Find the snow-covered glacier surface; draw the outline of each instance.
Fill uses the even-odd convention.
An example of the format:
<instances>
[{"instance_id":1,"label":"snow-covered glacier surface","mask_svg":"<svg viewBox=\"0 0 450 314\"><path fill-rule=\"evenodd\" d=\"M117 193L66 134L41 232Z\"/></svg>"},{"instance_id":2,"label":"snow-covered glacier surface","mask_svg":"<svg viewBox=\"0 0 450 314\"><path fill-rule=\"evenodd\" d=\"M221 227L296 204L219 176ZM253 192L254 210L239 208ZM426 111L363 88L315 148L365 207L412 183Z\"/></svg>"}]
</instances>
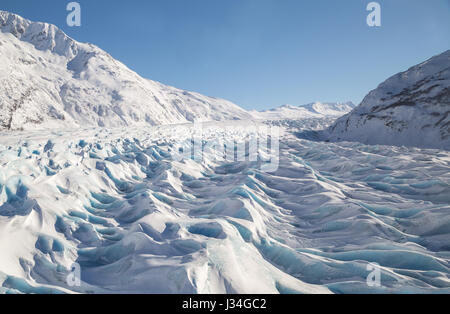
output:
<instances>
[{"instance_id":1,"label":"snow-covered glacier surface","mask_svg":"<svg viewBox=\"0 0 450 314\"><path fill-rule=\"evenodd\" d=\"M366 145L354 143L323 143L300 139L287 129L281 133L278 170L266 173L260 161L226 161L218 158L220 145L208 147L208 142L231 137L237 142L268 135L256 122L234 122L226 127L218 123L203 125L203 144L206 148L202 159L175 159L177 143L195 133L194 125L183 125L140 128L1 133L0 149L0 293L269 293L450 292L450 153L446 151ZM379 263L381 270L380 286L368 286L368 263ZM74 263L80 265L81 285L69 285Z\"/></svg>"}]
</instances>

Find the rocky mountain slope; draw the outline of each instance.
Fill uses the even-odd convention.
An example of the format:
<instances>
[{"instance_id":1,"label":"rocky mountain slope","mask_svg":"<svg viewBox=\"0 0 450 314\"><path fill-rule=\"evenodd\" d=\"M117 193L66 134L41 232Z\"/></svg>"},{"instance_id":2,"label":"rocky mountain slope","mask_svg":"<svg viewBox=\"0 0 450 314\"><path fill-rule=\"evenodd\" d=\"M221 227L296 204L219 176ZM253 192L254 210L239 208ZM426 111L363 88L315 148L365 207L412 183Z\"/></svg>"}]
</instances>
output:
<instances>
[{"instance_id":1,"label":"rocky mountain slope","mask_svg":"<svg viewBox=\"0 0 450 314\"><path fill-rule=\"evenodd\" d=\"M340 119L327 130L327 137L333 141L357 141L368 144L379 144L412 146L430 148L450 149L450 50L445 52L388 79L377 88L368 94L360 105L353 111Z\"/></svg>"}]
</instances>

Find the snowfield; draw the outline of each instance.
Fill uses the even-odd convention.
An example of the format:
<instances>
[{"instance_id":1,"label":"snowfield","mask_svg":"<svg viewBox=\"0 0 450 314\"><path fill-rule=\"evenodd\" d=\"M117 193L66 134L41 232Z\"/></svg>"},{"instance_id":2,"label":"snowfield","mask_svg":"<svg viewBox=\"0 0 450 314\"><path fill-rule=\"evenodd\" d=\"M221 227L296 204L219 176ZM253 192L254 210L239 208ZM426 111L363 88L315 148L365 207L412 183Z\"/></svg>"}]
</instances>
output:
<instances>
[{"instance_id":1,"label":"snowfield","mask_svg":"<svg viewBox=\"0 0 450 314\"><path fill-rule=\"evenodd\" d=\"M264 144L270 134L257 122L228 122L203 124L202 138L205 151L203 158L176 159L178 143L189 143L196 133L194 125L185 125L119 129L88 129L80 130L1 133L0 149L0 291L7 293L339 293L385 292L406 293L414 292L450 293L450 153L445 151L383 146L370 146L354 143L328 143L309 141L295 136L298 127L284 127L280 135L279 162L276 171L263 171L264 160L252 160L248 147L245 160L223 160L220 139L233 139L237 144L256 138ZM381 286L368 286L368 263L378 263L381 268ZM81 285L69 286L72 267L74 263L80 264ZM305 128L330 121L305 122ZM207 145L219 138L219 145ZM269 154L259 146L260 155Z\"/></svg>"}]
</instances>

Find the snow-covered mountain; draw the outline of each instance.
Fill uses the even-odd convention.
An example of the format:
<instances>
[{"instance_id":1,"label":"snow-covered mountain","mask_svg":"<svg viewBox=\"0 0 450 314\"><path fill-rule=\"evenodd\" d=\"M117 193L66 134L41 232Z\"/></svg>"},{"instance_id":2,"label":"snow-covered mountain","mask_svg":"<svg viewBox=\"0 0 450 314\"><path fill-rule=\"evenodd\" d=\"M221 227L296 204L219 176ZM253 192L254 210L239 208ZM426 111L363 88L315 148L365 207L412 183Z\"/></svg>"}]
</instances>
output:
<instances>
[{"instance_id":1,"label":"snow-covered mountain","mask_svg":"<svg viewBox=\"0 0 450 314\"><path fill-rule=\"evenodd\" d=\"M328 130L328 137L334 141L357 141L368 144L376 144L399 145L433 148L450 149L450 50L445 52L388 79L377 88L368 94L360 105L352 112L336 121Z\"/></svg>"},{"instance_id":2,"label":"snow-covered mountain","mask_svg":"<svg viewBox=\"0 0 450 314\"><path fill-rule=\"evenodd\" d=\"M274 109L263 111L252 111L251 113L255 119L262 120L279 120L290 119L294 120L308 118L337 117L341 116L351 111L355 106L352 102L340 103L326 103L317 102L299 106L285 105Z\"/></svg>"},{"instance_id":3,"label":"snow-covered mountain","mask_svg":"<svg viewBox=\"0 0 450 314\"><path fill-rule=\"evenodd\" d=\"M132 125L153 125L179 123L194 121L241 119L252 118L249 113L229 101L213 98L167 86L141 77L101 49L91 44L80 43L69 37L54 25L30 21L12 13L0 11L0 129L68 128L82 126L100 126L110 127Z\"/></svg>"}]
</instances>

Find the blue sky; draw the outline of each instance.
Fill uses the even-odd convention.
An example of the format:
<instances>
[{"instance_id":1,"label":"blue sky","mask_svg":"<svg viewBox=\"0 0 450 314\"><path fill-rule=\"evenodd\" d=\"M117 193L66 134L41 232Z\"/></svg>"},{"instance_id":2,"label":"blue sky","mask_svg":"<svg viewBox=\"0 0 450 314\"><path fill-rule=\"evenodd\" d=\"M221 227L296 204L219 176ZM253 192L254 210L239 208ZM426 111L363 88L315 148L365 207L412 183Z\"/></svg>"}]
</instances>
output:
<instances>
[{"instance_id":1,"label":"blue sky","mask_svg":"<svg viewBox=\"0 0 450 314\"><path fill-rule=\"evenodd\" d=\"M358 104L368 92L390 76L450 48L450 0L394 0L378 1L382 8L382 27L370 29L366 23L368 0L151 0L147 1L137 0L118 1L114 0L79 0L82 11L82 26L71 28L66 25L66 4L71 1L57 0L1 0L0 9L10 11L31 19L55 24L76 40L94 43L145 77L177 87L231 100L247 109L264 109L286 104L303 104L315 101L353 101Z\"/></svg>"}]
</instances>

